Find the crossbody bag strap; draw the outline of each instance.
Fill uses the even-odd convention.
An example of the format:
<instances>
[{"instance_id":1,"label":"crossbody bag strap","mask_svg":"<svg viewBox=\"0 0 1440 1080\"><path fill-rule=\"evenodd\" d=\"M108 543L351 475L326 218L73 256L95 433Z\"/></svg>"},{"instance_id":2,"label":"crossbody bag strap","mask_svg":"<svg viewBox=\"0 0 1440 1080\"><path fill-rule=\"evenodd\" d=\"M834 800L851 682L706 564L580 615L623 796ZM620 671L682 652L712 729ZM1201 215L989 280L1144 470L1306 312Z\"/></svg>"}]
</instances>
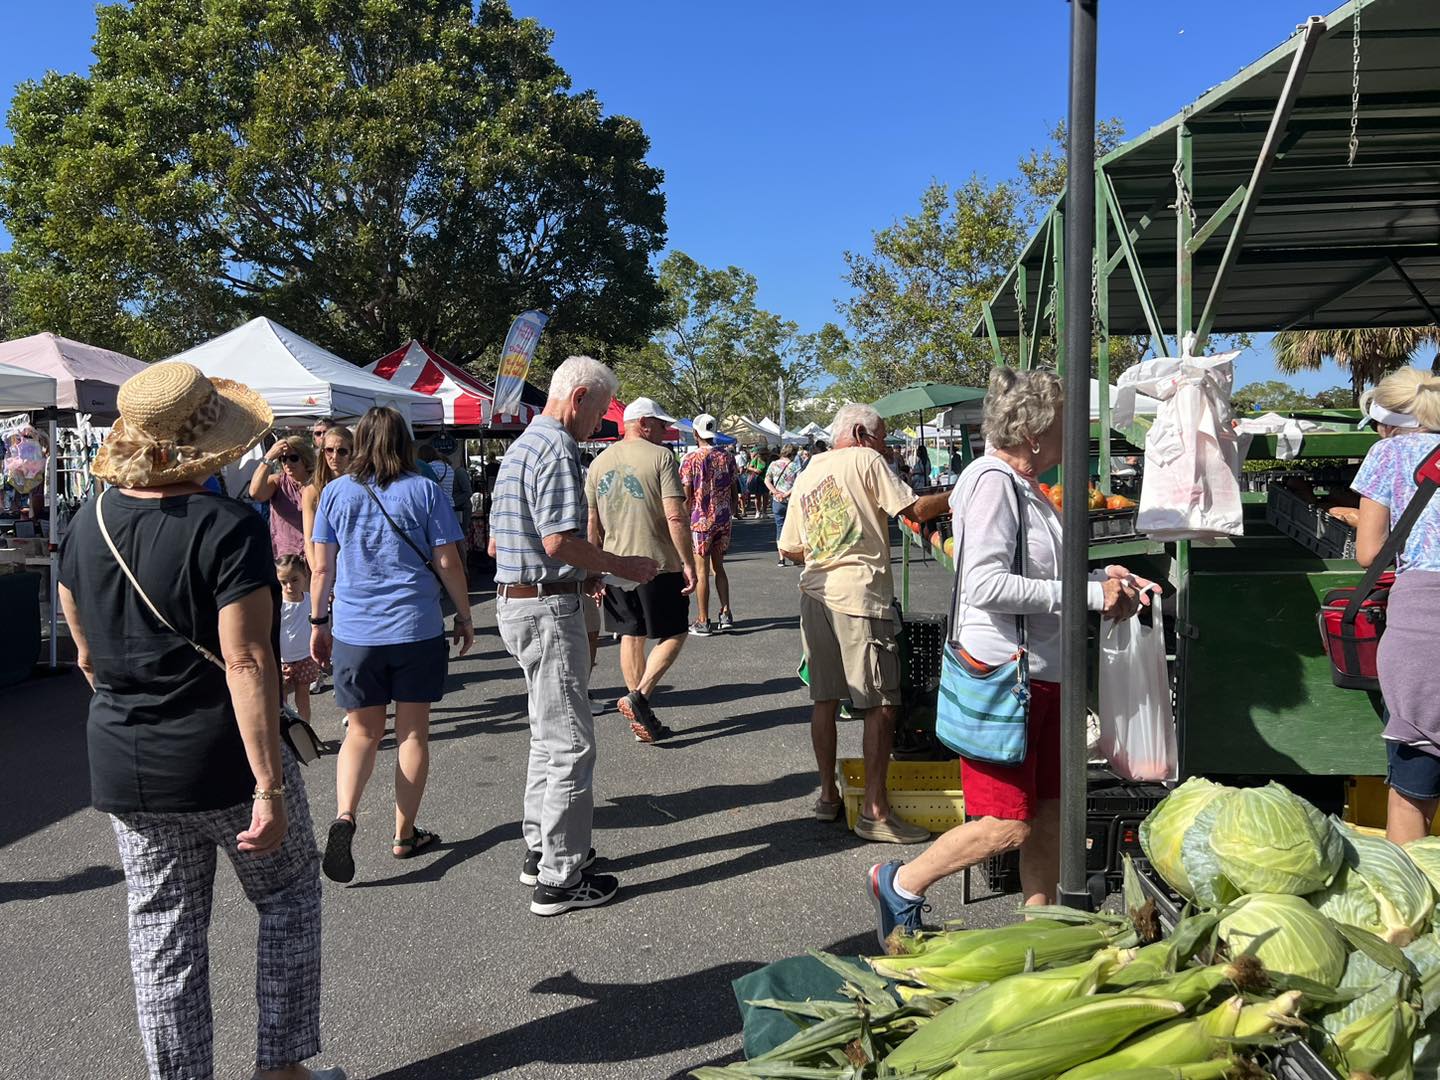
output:
<instances>
[{"instance_id":1,"label":"crossbody bag strap","mask_svg":"<svg viewBox=\"0 0 1440 1080\"><path fill-rule=\"evenodd\" d=\"M1012 566L1012 573L1023 577L1025 564L1024 556L1028 537L1023 498L1017 482L1010 478L1010 486L1014 495L1017 525L1017 541ZM960 523L960 541L956 548L954 581L952 591L952 623L958 619L961 581L963 570L963 554L966 528L963 519ZM1028 651L1027 619L1018 613L1015 617L1017 630L1017 646L1022 655ZM953 627L952 643L958 646L958 624ZM1002 468L984 470L988 473L1003 472ZM981 478L974 481L977 487ZM971 492L972 496L976 487L972 486Z\"/></svg>"},{"instance_id":2,"label":"crossbody bag strap","mask_svg":"<svg viewBox=\"0 0 1440 1080\"><path fill-rule=\"evenodd\" d=\"M226 669L225 663L211 651L178 630L159 610L142 587L119 551L107 527L103 513L103 502L110 489L108 487L98 498L96 504L96 519L103 539L122 572L151 613L163 627L186 642L202 657L222 670Z\"/></svg>"},{"instance_id":3,"label":"crossbody bag strap","mask_svg":"<svg viewBox=\"0 0 1440 1080\"><path fill-rule=\"evenodd\" d=\"M444 582L432 560L398 524L387 512L378 496L368 483L360 481L359 485L367 493L389 525L399 538L411 548L444 589Z\"/></svg>"}]
</instances>

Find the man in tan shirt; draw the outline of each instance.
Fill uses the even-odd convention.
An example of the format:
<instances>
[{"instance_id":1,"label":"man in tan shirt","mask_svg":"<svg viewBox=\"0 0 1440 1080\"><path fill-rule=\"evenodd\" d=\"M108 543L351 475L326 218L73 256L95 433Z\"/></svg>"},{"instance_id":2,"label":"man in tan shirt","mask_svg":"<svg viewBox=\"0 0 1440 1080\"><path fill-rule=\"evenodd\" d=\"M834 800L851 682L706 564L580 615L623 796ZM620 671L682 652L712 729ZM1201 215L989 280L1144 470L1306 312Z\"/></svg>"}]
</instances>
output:
<instances>
[{"instance_id":1,"label":"man in tan shirt","mask_svg":"<svg viewBox=\"0 0 1440 1080\"><path fill-rule=\"evenodd\" d=\"M607 584L604 601L610 627L621 636L621 666L628 693L616 703L639 742L652 743L673 733L656 718L649 701L662 677L675 661L689 632L689 597L696 584L689 515L674 453L662 445L665 429L675 422L650 398L637 398L624 409L625 437L593 460L586 478L590 542L612 554L653 558L660 568L653 581L630 588ZM646 658L646 638L658 641Z\"/></svg>"},{"instance_id":2,"label":"man in tan shirt","mask_svg":"<svg viewBox=\"0 0 1440 1080\"><path fill-rule=\"evenodd\" d=\"M836 782L836 714L842 697L864 714L865 796L855 833L878 842L919 843L930 833L890 812L886 782L901 683L888 518L899 515L915 521L927 521L947 511L948 492L919 498L893 475L884 454L886 425L871 406L851 403L839 408L831 428L834 449L814 457L795 483L779 546L781 556L805 563L800 577L802 641L808 660L812 716L812 740L822 787L813 811L819 820L836 820L843 809Z\"/></svg>"}]
</instances>

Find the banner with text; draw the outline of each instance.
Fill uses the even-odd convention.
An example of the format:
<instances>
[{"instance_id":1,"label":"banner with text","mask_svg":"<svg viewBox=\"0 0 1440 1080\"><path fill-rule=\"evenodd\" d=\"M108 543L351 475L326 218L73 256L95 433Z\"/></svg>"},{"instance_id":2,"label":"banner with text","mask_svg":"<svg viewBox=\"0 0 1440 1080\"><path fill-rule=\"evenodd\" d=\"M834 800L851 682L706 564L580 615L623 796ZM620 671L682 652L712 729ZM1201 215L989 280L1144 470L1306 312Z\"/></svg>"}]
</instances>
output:
<instances>
[{"instance_id":1,"label":"banner with text","mask_svg":"<svg viewBox=\"0 0 1440 1080\"><path fill-rule=\"evenodd\" d=\"M495 392L493 408L494 415L513 415L519 413L525 379L542 331L548 320L547 314L536 311L525 311L515 319L505 341L494 386Z\"/></svg>"}]
</instances>

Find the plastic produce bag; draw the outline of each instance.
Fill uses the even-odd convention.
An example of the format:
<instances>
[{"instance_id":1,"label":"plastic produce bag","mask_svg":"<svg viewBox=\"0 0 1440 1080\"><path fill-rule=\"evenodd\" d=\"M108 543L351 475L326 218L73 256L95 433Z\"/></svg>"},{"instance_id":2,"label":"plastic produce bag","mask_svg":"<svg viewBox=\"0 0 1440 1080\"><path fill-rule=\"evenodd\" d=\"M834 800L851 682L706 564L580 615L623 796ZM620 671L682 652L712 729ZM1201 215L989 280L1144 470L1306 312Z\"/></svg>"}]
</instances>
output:
<instances>
[{"instance_id":1,"label":"plastic produce bag","mask_svg":"<svg viewBox=\"0 0 1440 1080\"><path fill-rule=\"evenodd\" d=\"M1145 444L1145 466L1136 529L1156 540L1205 539L1244 534L1238 478L1241 457L1237 435L1232 424L1230 399L1233 386L1233 361L1238 351L1215 356L1150 359L1130 368L1119 377L1114 424L1122 428L1131 422L1137 392L1157 398L1161 403Z\"/></svg>"},{"instance_id":2,"label":"plastic produce bag","mask_svg":"<svg viewBox=\"0 0 1440 1080\"><path fill-rule=\"evenodd\" d=\"M1178 767L1178 752L1162 626L1156 600L1153 625L1146 625L1138 613L1125 622L1105 624L1100 639L1099 704L1100 736L1098 750L1118 776L1134 781L1162 781L1176 778Z\"/></svg>"}]
</instances>

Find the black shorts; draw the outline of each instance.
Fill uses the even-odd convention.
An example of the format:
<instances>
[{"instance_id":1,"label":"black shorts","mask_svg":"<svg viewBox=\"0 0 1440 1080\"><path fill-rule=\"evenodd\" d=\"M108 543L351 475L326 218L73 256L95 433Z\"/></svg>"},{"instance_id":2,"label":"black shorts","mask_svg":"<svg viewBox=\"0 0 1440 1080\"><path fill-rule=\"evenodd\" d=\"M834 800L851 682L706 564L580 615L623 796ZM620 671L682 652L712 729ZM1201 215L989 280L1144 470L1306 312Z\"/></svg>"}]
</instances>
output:
<instances>
[{"instance_id":1,"label":"black shorts","mask_svg":"<svg viewBox=\"0 0 1440 1080\"><path fill-rule=\"evenodd\" d=\"M650 582L629 590L607 587L603 596L609 629L623 636L663 639L687 633L689 625L689 597L683 594L684 575L679 571L659 574Z\"/></svg>"},{"instance_id":2,"label":"black shorts","mask_svg":"<svg viewBox=\"0 0 1440 1080\"><path fill-rule=\"evenodd\" d=\"M414 703L439 702L443 697L448 665L448 643L445 635L422 641L379 645L354 645L333 639L332 660L333 681L336 703L346 711L398 702Z\"/></svg>"}]
</instances>

